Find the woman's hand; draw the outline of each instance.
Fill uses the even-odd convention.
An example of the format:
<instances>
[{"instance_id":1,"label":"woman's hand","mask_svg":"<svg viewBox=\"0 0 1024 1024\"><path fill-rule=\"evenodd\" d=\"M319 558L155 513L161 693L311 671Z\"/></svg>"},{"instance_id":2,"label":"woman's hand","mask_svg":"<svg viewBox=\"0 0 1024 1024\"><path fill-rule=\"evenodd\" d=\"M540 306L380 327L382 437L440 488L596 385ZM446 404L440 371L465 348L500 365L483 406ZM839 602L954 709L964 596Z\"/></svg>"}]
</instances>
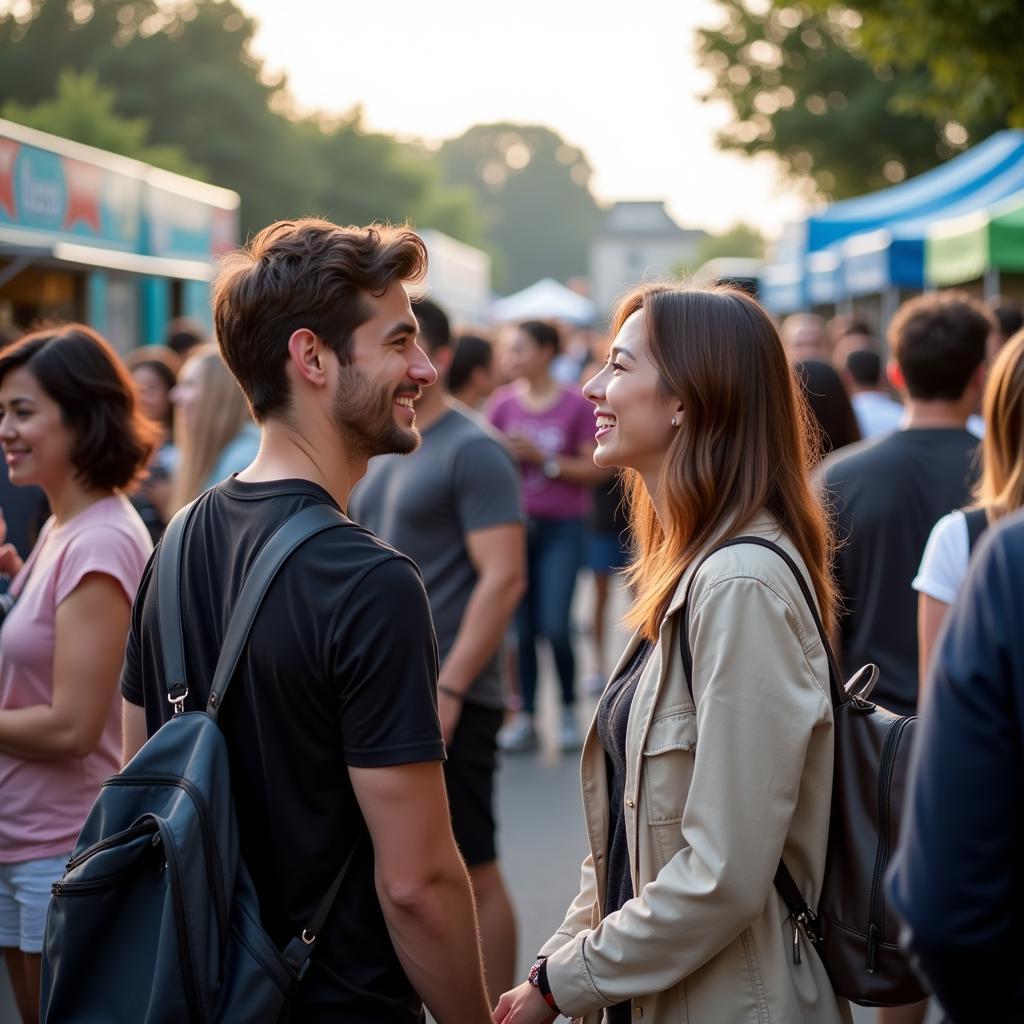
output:
<instances>
[{"instance_id":1,"label":"woman's hand","mask_svg":"<svg viewBox=\"0 0 1024 1024\"><path fill-rule=\"evenodd\" d=\"M493 1024L553 1024L557 1015L553 1013L538 989L528 982L524 982L517 987L502 995L492 1015Z\"/></svg>"},{"instance_id":2,"label":"woman's hand","mask_svg":"<svg viewBox=\"0 0 1024 1024\"><path fill-rule=\"evenodd\" d=\"M12 544L6 543L7 526L1 509L0 511L0 575L7 575L13 577L22 567L23 561Z\"/></svg>"}]
</instances>

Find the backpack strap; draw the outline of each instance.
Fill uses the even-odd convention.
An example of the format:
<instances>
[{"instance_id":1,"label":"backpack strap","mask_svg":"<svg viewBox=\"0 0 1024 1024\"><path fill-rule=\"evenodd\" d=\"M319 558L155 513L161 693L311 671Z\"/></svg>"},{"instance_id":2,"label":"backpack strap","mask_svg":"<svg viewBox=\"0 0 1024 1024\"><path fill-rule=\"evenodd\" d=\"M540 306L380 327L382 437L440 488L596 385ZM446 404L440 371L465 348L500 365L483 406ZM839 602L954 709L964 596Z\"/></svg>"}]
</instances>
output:
<instances>
[{"instance_id":1,"label":"backpack strap","mask_svg":"<svg viewBox=\"0 0 1024 1024\"><path fill-rule=\"evenodd\" d=\"M160 542L156 565L158 629L164 668L164 677L168 701L173 705L175 713L182 711L188 688L185 670L184 643L180 604L180 580L183 539L198 504L198 498L177 512L169 522Z\"/></svg>"},{"instance_id":2,"label":"backpack strap","mask_svg":"<svg viewBox=\"0 0 1024 1024\"><path fill-rule=\"evenodd\" d=\"M718 551L728 547L744 544L752 544L766 548L780 556L790 569L799 585L810 611L828 660L830 692L833 708L837 708L850 699L840 681L840 672L826 632L809 585L796 563L786 551L778 545L761 537L747 535L733 538L716 545L703 556L692 573L688 590L679 614L680 624L680 649L688 687L692 678L692 657L688 634L690 601L693 582L699 570L706 560Z\"/></svg>"},{"instance_id":3,"label":"backpack strap","mask_svg":"<svg viewBox=\"0 0 1024 1024\"><path fill-rule=\"evenodd\" d=\"M835 710L848 701L849 697L841 684L838 666L808 583L796 563L786 551L778 545L763 538L748 535L729 539L715 546L703 556L691 575L690 583L680 613L680 648L686 679L692 697L692 656L688 634L690 597L694 578L705 561L716 552L722 549L743 544L752 544L769 549L780 556L795 576L811 613L828 660L831 701ZM806 901L781 858L772 882L790 913L794 923L793 955L794 963L800 964L800 953L797 926L801 928L812 946L822 941L816 914Z\"/></svg>"},{"instance_id":4,"label":"backpack strap","mask_svg":"<svg viewBox=\"0 0 1024 1024\"><path fill-rule=\"evenodd\" d=\"M326 504L316 504L305 507L285 521L264 544L247 574L228 622L210 689L207 713L216 718L253 627L256 616L268 589L279 571L294 551L313 536L332 528L353 525L337 509Z\"/></svg>"},{"instance_id":5,"label":"backpack strap","mask_svg":"<svg viewBox=\"0 0 1024 1024\"><path fill-rule=\"evenodd\" d=\"M971 508L963 511L968 533L968 545L969 555L973 553L977 543L986 530L989 524L986 510L982 508Z\"/></svg>"}]
</instances>

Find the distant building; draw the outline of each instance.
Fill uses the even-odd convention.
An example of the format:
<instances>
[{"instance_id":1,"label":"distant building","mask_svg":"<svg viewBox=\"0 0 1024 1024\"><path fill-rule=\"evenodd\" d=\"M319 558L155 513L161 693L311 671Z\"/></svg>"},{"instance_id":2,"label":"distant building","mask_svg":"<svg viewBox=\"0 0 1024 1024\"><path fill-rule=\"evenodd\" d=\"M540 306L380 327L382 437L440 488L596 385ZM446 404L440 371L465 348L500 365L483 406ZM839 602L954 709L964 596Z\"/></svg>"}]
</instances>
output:
<instances>
[{"instance_id":1,"label":"distant building","mask_svg":"<svg viewBox=\"0 0 1024 1024\"><path fill-rule=\"evenodd\" d=\"M426 280L416 293L427 295L444 308L454 324L464 326L482 325L488 322L488 314L491 298L491 258L486 252L452 238L436 229L419 230L428 250L428 270Z\"/></svg>"},{"instance_id":2,"label":"distant building","mask_svg":"<svg viewBox=\"0 0 1024 1024\"><path fill-rule=\"evenodd\" d=\"M622 201L614 204L608 211L590 246L591 298L605 315L610 312L617 298L630 288L646 280L658 280L670 277L682 264L695 269L701 243L708 236L701 230L681 228L667 212L663 201Z\"/></svg>"}]
</instances>

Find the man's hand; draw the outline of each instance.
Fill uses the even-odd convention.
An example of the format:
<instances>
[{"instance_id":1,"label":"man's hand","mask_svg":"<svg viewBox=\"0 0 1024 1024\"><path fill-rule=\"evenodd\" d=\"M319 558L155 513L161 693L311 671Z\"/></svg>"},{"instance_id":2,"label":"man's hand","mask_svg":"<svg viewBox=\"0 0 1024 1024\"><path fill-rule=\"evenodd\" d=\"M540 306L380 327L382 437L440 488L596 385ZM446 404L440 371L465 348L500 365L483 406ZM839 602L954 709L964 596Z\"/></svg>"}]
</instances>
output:
<instances>
[{"instance_id":1,"label":"man's hand","mask_svg":"<svg viewBox=\"0 0 1024 1024\"><path fill-rule=\"evenodd\" d=\"M446 747L450 748L453 740L456 728L461 717L463 701L439 689L438 694L438 711L443 737Z\"/></svg>"},{"instance_id":2,"label":"man's hand","mask_svg":"<svg viewBox=\"0 0 1024 1024\"><path fill-rule=\"evenodd\" d=\"M493 1024L553 1024L557 1015L553 1013L538 989L528 982L524 982L516 988L502 995L492 1015Z\"/></svg>"}]
</instances>

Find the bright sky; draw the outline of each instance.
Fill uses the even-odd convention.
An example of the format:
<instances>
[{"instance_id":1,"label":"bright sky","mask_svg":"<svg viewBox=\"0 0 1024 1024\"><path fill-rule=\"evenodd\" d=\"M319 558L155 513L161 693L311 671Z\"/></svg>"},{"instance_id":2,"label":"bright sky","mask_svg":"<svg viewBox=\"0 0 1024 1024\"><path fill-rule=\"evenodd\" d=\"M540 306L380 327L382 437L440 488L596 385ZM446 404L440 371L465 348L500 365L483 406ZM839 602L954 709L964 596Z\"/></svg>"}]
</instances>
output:
<instances>
[{"instance_id":1,"label":"bright sky","mask_svg":"<svg viewBox=\"0 0 1024 1024\"><path fill-rule=\"evenodd\" d=\"M586 153L595 173L591 186L600 200L664 198L680 224L720 231L742 220L773 234L804 207L800 199L784 186L771 158L752 160L715 149L714 129L730 120L727 106L702 104L698 98L709 82L693 54L694 27L714 22L717 8L711 0L595 0L386 0L380 3L350 0L240 0L240 5L262 23L255 47L272 71L286 71L291 92L302 110L344 111L361 103L369 128L432 142L459 135L472 124L505 121L546 124Z\"/></svg>"}]
</instances>

